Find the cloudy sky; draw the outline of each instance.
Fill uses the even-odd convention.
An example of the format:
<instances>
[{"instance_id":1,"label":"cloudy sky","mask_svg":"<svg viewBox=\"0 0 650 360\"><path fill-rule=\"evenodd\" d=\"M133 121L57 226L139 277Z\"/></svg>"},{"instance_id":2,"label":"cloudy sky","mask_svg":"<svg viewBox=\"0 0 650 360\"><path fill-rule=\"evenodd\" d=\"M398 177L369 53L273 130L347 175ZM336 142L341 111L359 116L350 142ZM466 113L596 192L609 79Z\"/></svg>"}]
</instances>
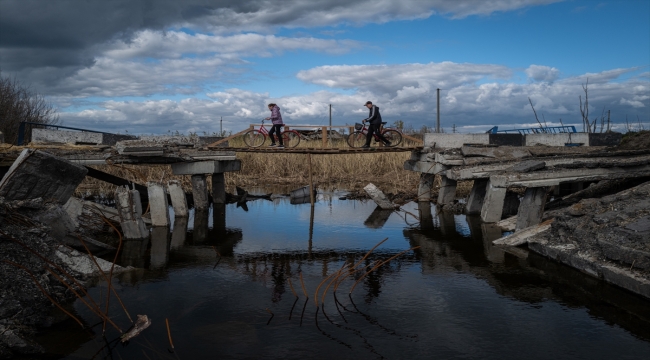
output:
<instances>
[{"instance_id":1,"label":"cloudy sky","mask_svg":"<svg viewBox=\"0 0 650 360\"><path fill-rule=\"evenodd\" d=\"M592 120L608 110L616 124L640 121L650 125L650 0L321 0L111 0L0 0L0 66L3 76L13 76L40 92L58 107L64 125L114 132L141 134L161 134L170 131L209 133L219 130L220 117L225 131L238 131L268 115L265 103L278 102L286 124L328 124L328 105L332 104L334 125L352 124L368 115L363 103L369 99L379 106L386 122L401 120L415 128L435 123L437 87L441 89L441 120L446 132L454 125L462 132L483 131L497 124L503 129L535 124L528 97L548 124L581 124L579 95L585 96L582 87L588 81L590 112Z\"/></svg>"}]
</instances>

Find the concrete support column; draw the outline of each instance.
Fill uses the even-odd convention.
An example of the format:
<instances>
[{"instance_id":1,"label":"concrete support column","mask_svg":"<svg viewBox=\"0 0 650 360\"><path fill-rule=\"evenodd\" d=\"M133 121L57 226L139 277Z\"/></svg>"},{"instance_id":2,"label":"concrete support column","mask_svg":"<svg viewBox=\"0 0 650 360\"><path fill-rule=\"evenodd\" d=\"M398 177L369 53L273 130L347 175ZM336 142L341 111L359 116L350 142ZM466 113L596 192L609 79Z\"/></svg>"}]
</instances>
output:
<instances>
[{"instance_id":1,"label":"concrete support column","mask_svg":"<svg viewBox=\"0 0 650 360\"><path fill-rule=\"evenodd\" d=\"M208 227L209 214L209 210L205 209L196 209L194 213L194 219L192 235L192 239L194 244L198 244L202 243L206 241L208 237L209 228Z\"/></svg>"},{"instance_id":2,"label":"concrete support column","mask_svg":"<svg viewBox=\"0 0 650 360\"><path fill-rule=\"evenodd\" d=\"M470 215L473 214L480 214L484 201L486 193L487 186L489 179L475 179L475 180L466 205L466 214Z\"/></svg>"},{"instance_id":3,"label":"concrete support column","mask_svg":"<svg viewBox=\"0 0 650 360\"><path fill-rule=\"evenodd\" d=\"M450 211L439 211L437 214L440 226L440 231L443 236L453 236L457 234L455 220L454 213Z\"/></svg>"},{"instance_id":4,"label":"concrete support column","mask_svg":"<svg viewBox=\"0 0 650 360\"><path fill-rule=\"evenodd\" d=\"M212 176L212 191L213 203L218 204L226 204L225 178L225 173L213 173Z\"/></svg>"},{"instance_id":5,"label":"concrete support column","mask_svg":"<svg viewBox=\"0 0 650 360\"><path fill-rule=\"evenodd\" d=\"M420 229L432 229L434 228L431 204L430 202L420 201L422 202L418 202L418 209L420 220Z\"/></svg>"},{"instance_id":6,"label":"concrete support column","mask_svg":"<svg viewBox=\"0 0 650 360\"><path fill-rule=\"evenodd\" d=\"M224 204L220 204L216 203L214 204L213 205L213 229L224 230L225 230L226 226L226 205Z\"/></svg>"},{"instance_id":7,"label":"concrete support column","mask_svg":"<svg viewBox=\"0 0 650 360\"><path fill-rule=\"evenodd\" d=\"M431 191L433 187L435 176L434 174L422 173L421 172L419 185L418 190L418 202L427 202L431 201Z\"/></svg>"},{"instance_id":8,"label":"concrete support column","mask_svg":"<svg viewBox=\"0 0 650 360\"><path fill-rule=\"evenodd\" d=\"M518 194L513 192L507 192L504 202L504 206L502 214L502 217L508 217L512 216L517 215L520 204L520 202Z\"/></svg>"},{"instance_id":9,"label":"concrete support column","mask_svg":"<svg viewBox=\"0 0 650 360\"><path fill-rule=\"evenodd\" d=\"M168 190L171 200L174 211L174 215L176 218L181 217L187 217L189 213L188 210L186 195L181 185L180 181L176 180L169 181L167 186Z\"/></svg>"},{"instance_id":10,"label":"concrete support column","mask_svg":"<svg viewBox=\"0 0 650 360\"><path fill-rule=\"evenodd\" d=\"M490 181L488 181L485 197L481 211L481 219L483 222L490 223L497 222L501 220L505 197L507 189L503 188L494 187Z\"/></svg>"},{"instance_id":11,"label":"concrete support column","mask_svg":"<svg viewBox=\"0 0 650 360\"><path fill-rule=\"evenodd\" d=\"M195 174L191 176L192 189L193 193L194 208L197 210L204 210L208 209L208 195L207 186L206 175L202 174Z\"/></svg>"},{"instance_id":12,"label":"concrete support column","mask_svg":"<svg viewBox=\"0 0 650 360\"><path fill-rule=\"evenodd\" d=\"M184 245L188 228L188 217L175 217L174 222L173 229L171 237L170 249L180 248Z\"/></svg>"},{"instance_id":13,"label":"concrete support column","mask_svg":"<svg viewBox=\"0 0 650 360\"><path fill-rule=\"evenodd\" d=\"M439 191L438 201L438 205L451 204L455 200L457 181L450 179L443 175L441 175L441 187Z\"/></svg>"},{"instance_id":14,"label":"concrete support column","mask_svg":"<svg viewBox=\"0 0 650 360\"><path fill-rule=\"evenodd\" d=\"M530 226L536 225L541 222L546 201L548 188L546 187L537 187L535 188L527 188L523 199L520 204L517 218L516 231L519 231Z\"/></svg>"},{"instance_id":15,"label":"concrete support column","mask_svg":"<svg viewBox=\"0 0 650 360\"><path fill-rule=\"evenodd\" d=\"M164 227L153 227L151 234L150 263L150 269L158 269L162 268L168 263L170 246L169 240L169 232L168 228Z\"/></svg>"},{"instance_id":16,"label":"concrete support column","mask_svg":"<svg viewBox=\"0 0 650 360\"><path fill-rule=\"evenodd\" d=\"M155 182L148 182L147 184L151 218L152 224L153 227L161 226L168 227L170 224L167 194L163 185Z\"/></svg>"},{"instance_id":17,"label":"concrete support column","mask_svg":"<svg viewBox=\"0 0 650 360\"><path fill-rule=\"evenodd\" d=\"M142 209L139 192L136 190L129 191L127 187L117 187L115 194L115 202L118 212L123 235L125 239L139 239L148 238L149 233L141 217L142 213Z\"/></svg>"}]
</instances>

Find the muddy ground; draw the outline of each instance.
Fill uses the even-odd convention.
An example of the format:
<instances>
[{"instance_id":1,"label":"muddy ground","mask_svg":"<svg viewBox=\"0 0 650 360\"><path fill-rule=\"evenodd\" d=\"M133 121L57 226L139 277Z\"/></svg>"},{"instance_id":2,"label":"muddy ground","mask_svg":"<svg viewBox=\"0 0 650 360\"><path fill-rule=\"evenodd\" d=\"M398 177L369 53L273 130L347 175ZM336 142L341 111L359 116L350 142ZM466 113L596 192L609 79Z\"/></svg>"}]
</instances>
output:
<instances>
[{"instance_id":1,"label":"muddy ground","mask_svg":"<svg viewBox=\"0 0 650 360\"><path fill-rule=\"evenodd\" d=\"M43 351L42 347L32 340L38 328L50 326L55 322L65 319L65 315L61 318L54 318L52 302L39 289L39 285L56 302L62 304L70 304L75 297L72 291L67 288L46 270L46 266L52 269L57 265L82 282L81 276L75 273L55 255L55 249L61 244L49 234L51 229L31 219L50 208L51 204L44 204L41 199L29 201L17 201L7 202L0 198L0 270L0 341L0 358L9 358L15 354L37 354ZM53 270L60 275L61 271ZM22 265L23 269L14 264ZM48 264L43 259L52 263Z\"/></svg>"}]
</instances>

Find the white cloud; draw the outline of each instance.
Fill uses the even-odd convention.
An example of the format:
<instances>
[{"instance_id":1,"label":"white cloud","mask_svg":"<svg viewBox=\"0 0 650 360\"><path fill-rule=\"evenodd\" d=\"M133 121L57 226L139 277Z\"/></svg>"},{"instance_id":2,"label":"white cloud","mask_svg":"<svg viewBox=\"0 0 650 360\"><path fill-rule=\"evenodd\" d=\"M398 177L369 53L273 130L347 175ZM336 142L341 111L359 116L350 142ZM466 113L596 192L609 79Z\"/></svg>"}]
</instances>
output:
<instances>
[{"instance_id":1,"label":"white cloud","mask_svg":"<svg viewBox=\"0 0 650 360\"><path fill-rule=\"evenodd\" d=\"M302 78L317 82L321 81L316 74L326 76L333 90L323 90L308 94L271 98L269 94L235 89L206 94L210 99L187 99L180 101L163 100L140 102L108 102L100 105L101 110L88 110L84 112L63 114L62 118L67 124L80 126L82 119L99 119L96 124L108 128L133 128L135 132L198 131L218 131L218 116L224 116L224 129L239 131L269 115L265 105L272 100L280 105L285 122L289 124L328 124L329 104L333 105L333 124L352 124L367 116L367 110L363 106L366 100L371 100L379 106L385 121L403 120L417 128L423 125L431 125L436 113L435 90L441 75L449 86L441 91L441 115L443 126L449 130L453 124L465 129L487 129L495 125L536 123L528 100L530 96L541 121L544 117L548 124L580 124L579 96L584 94L580 80L586 75L549 82L518 83L502 80L498 82L485 80L511 73L509 69L491 65L447 63L444 68L445 72L435 68L441 64L411 64L387 66L321 67L308 70ZM647 79L633 76L625 80L614 78L608 82L599 81L589 85L590 113L600 115L603 108L611 110L613 122L623 122L626 115L648 119L650 115L647 110L650 106L650 85ZM344 73L356 74L361 85L348 94L337 93L337 89L348 89L351 83L345 79ZM612 70L590 75L601 79L611 77ZM629 71L615 71L621 75ZM430 77L431 72L439 75Z\"/></svg>"},{"instance_id":2,"label":"white cloud","mask_svg":"<svg viewBox=\"0 0 650 360\"><path fill-rule=\"evenodd\" d=\"M529 78L535 81L539 81L552 82L556 80L559 76L559 70L553 67L534 65L530 65L525 71L525 72Z\"/></svg>"}]
</instances>

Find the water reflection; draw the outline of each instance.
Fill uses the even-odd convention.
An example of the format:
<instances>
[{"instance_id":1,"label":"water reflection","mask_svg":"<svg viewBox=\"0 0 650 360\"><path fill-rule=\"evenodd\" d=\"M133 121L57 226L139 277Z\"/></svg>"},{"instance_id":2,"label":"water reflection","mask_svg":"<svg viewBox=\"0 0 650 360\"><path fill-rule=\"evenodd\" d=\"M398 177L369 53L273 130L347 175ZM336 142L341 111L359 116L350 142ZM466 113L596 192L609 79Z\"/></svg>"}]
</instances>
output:
<instances>
[{"instance_id":1,"label":"water reflection","mask_svg":"<svg viewBox=\"0 0 650 360\"><path fill-rule=\"evenodd\" d=\"M120 261L141 269L120 275L121 294L133 313L146 313L156 321L144 336L157 348L166 349L167 334L163 319L169 318L179 353L188 359L208 355L219 358L431 358L521 358L522 354L541 357L606 357L618 354L638 355L650 350L650 313L647 301L522 249L506 252L490 243L501 234L499 229L482 223L475 217L439 212L427 202L406 204L403 208L418 218L418 223L405 222L403 211L383 213L372 202L342 201L320 194L317 204L290 205L289 199L249 202L248 213L232 204L215 207L209 212L195 213L193 219L176 219L169 241L169 231L153 231L150 240L125 242ZM329 284L341 267L356 264L365 269ZM120 358L140 359L143 353L136 343L120 350ZM365 272L380 262L416 245L421 248L408 252L362 278ZM388 240L364 259L369 249L386 236ZM349 294L356 281L359 285Z\"/></svg>"}]
</instances>

